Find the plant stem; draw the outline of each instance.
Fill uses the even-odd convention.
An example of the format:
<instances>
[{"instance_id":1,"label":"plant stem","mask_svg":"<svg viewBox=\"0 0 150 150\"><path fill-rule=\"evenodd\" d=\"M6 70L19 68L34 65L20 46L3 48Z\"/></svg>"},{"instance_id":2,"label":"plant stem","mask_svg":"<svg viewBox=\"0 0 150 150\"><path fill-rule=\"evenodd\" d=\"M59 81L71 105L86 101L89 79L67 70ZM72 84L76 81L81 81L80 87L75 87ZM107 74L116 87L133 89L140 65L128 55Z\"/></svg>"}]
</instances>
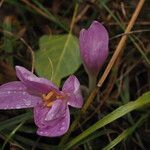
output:
<instances>
[{"instance_id":1,"label":"plant stem","mask_svg":"<svg viewBox=\"0 0 150 150\"><path fill-rule=\"evenodd\" d=\"M97 82L97 76L96 76L89 74L88 73L89 81L89 92L90 94L92 90L93 92L93 90L96 86Z\"/></svg>"}]
</instances>

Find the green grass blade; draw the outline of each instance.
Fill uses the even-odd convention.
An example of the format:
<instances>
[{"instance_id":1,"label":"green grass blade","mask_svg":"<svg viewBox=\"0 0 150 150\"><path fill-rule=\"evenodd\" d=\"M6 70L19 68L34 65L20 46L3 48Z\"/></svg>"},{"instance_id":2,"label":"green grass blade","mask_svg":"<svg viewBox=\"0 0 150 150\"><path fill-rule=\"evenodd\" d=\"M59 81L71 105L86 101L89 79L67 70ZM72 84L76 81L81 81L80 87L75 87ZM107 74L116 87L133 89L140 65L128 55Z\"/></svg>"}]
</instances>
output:
<instances>
[{"instance_id":1,"label":"green grass blade","mask_svg":"<svg viewBox=\"0 0 150 150\"><path fill-rule=\"evenodd\" d=\"M124 83L125 85L120 94L121 95L121 99L124 105L125 104L128 102L129 102L130 98L130 94L128 93L130 93L129 78L127 75L124 79ZM144 144L143 144L139 134L138 133L137 131L135 134L135 138L137 139L137 143L138 141L140 148L141 146L141 150L146 150ZM128 112L127 117L127 118L129 122L132 126L135 124L135 121L130 112L129 114ZM119 86L118 87L119 89Z\"/></svg>"},{"instance_id":2,"label":"green grass blade","mask_svg":"<svg viewBox=\"0 0 150 150\"><path fill-rule=\"evenodd\" d=\"M36 142L36 140L32 139L31 138L33 137L28 138L28 137L21 136L20 134L16 134L14 138L17 142L22 144L22 142L24 146L25 144L28 148L28 145L30 147L34 145L35 145L35 143L36 145L37 150L38 149L49 150L47 149L54 150L59 150L57 145L51 145L46 143L40 142L37 143L37 144L36 143Z\"/></svg>"},{"instance_id":3,"label":"green grass blade","mask_svg":"<svg viewBox=\"0 0 150 150\"><path fill-rule=\"evenodd\" d=\"M24 121L22 122L16 127L14 129L8 136L5 141L1 149L2 150L4 150L5 147L8 142L11 138L17 131L24 123Z\"/></svg>"},{"instance_id":4,"label":"green grass blade","mask_svg":"<svg viewBox=\"0 0 150 150\"><path fill-rule=\"evenodd\" d=\"M50 20L51 20L57 24L61 27L66 31L68 32L69 31L69 27L64 23L60 22L60 20L50 12L39 2L36 0L32 0L36 5L48 15Z\"/></svg>"},{"instance_id":5,"label":"green grass blade","mask_svg":"<svg viewBox=\"0 0 150 150\"><path fill-rule=\"evenodd\" d=\"M101 136L112 133L114 133L116 132L110 129L108 129L105 131L106 130L98 131L95 135L95 133L92 134L86 138L84 140L80 141L78 145L81 145L87 143L85 142L89 142Z\"/></svg>"},{"instance_id":6,"label":"green grass blade","mask_svg":"<svg viewBox=\"0 0 150 150\"><path fill-rule=\"evenodd\" d=\"M125 139L133 133L137 127L141 125L141 123L150 115L147 114L145 115L144 115L131 127L127 129L123 132L116 138L112 141L105 147L101 150L109 150L113 148L124 139Z\"/></svg>"},{"instance_id":7,"label":"green grass blade","mask_svg":"<svg viewBox=\"0 0 150 150\"><path fill-rule=\"evenodd\" d=\"M7 128L12 127L12 126L17 124L23 121L25 121L32 118L32 116L31 112L27 112L27 113L22 114L13 118L7 120L0 123L0 131Z\"/></svg>"},{"instance_id":8,"label":"green grass blade","mask_svg":"<svg viewBox=\"0 0 150 150\"><path fill-rule=\"evenodd\" d=\"M131 102L128 103L118 108L100 120L93 125L89 128L76 137L68 143L66 145L65 150L69 149L70 148L85 138L92 133L108 124L125 115L130 112L146 105L150 104L150 92L148 92L144 94L135 101Z\"/></svg>"}]
</instances>

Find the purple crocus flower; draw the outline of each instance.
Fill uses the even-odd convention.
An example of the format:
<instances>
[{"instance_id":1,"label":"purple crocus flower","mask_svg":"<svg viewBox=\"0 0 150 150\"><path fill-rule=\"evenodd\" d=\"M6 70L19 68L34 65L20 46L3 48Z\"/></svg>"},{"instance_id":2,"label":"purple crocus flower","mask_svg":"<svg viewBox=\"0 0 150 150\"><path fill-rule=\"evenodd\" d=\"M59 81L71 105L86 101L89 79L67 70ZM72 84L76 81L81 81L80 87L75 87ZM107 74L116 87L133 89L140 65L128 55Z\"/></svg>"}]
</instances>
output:
<instances>
[{"instance_id":1,"label":"purple crocus flower","mask_svg":"<svg viewBox=\"0 0 150 150\"><path fill-rule=\"evenodd\" d=\"M31 73L31 72L24 68L19 66L16 66L16 71L17 77L21 80L19 81L10 82L1 86L0 87L0 109L14 109L29 108L34 107L34 121L38 128L37 133L38 135L52 137L60 136L67 132L70 122L70 114L69 110L68 105L70 105L77 108L81 108L83 104L83 100L80 89L80 84L77 78L73 75L70 76L65 82L62 88L62 91L59 90L57 86L56 86L50 81L46 79L37 77L37 76Z\"/></svg>"},{"instance_id":2,"label":"purple crocus flower","mask_svg":"<svg viewBox=\"0 0 150 150\"><path fill-rule=\"evenodd\" d=\"M108 33L104 26L100 23L94 20L90 27L86 30L87 29L82 29L80 32L79 40L80 50L81 57L85 68L88 74L89 74L92 76L97 76L100 69L102 65L106 59L108 54L108 48L109 38Z\"/></svg>"}]
</instances>

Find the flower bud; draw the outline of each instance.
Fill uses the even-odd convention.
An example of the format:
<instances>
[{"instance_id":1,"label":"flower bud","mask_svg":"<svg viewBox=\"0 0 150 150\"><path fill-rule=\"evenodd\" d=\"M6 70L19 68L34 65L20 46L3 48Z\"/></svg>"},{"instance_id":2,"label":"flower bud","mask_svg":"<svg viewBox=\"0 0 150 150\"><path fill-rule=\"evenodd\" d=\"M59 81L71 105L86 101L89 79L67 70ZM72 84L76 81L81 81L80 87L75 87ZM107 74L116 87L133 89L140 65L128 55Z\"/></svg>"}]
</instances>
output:
<instances>
[{"instance_id":1,"label":"flower bud","mask_svg":"<svg viewBox=\"0 0 150 150\"><path fill-rule=\"evenodd\" d=\"M94 20L90 27L86 30L87 29L82 29L80 32L79 40L80 52L81 57L83 62L84 67L88 74L89 74L92 76L97 76L100 69L106 59L108 55L108 48L109 38L108 33L104 26L100 23Z\"/></svg>"}]
</instances>

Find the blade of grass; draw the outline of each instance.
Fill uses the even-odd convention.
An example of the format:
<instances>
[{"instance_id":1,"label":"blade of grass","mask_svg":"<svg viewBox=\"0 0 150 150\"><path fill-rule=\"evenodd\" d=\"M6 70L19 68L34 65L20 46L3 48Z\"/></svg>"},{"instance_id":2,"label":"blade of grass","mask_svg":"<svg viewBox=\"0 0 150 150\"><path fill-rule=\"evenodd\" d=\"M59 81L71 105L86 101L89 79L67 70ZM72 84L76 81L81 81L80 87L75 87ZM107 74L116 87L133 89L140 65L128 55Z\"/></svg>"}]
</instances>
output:
<instances>
[{"instance_id":1,"label":"blade of grass","mask_svg":"<svg viewBox=\"0 0 150 150\"><path fill-rule=\"evenodd\" d=\"M53 15L44 8L39 2L35 1L33 2L36 3L39 7L40 5L40 8L36 6L31 3L30 2L30 1L25 0L21 0L21 2L22 2L28 6L31 10L32 12L33 10L46 18L51 21L55 23L66 31L68 32L68 27L64 25L65 24L59 21L61 20L58 20L56 16Z\"/></svg>"},{"instance_id":2,"label":"blade of grass","mask_svg":"<svg viewBox=\"0 0 150 150\"><path fill-rule=\"evenodd\" d=\"M143 123L145 119L150 115L148 114L144 114L133 126L127 129L123 132L116 138L110 143L101 150L109 150L113 148L119 143L123 140L124 140L129 136L132 134L133 134L133 133L136 129L138 127L142 124L140 123Z\"/></svg>"},{"instance_id":3,"label":"blade of grass","mask_svg":"<svg viewBox=\"0 0 150 150\"><path fill-rule=\"evenodd\" d=\"M25 6L20 3L18 2L20 1L12 0L14 1L10 0L5 0L5 2L18 8L23 10L24 11L29 10L29 9L25 7ZM30 11L33 12L33 10Z\"/></svg>"},{"instance_id":4,"label":"blade of grass","mask_svg":"<svg viewBox=\"0 0 150 150\"><path fill-rule=\"evenodd\" d=\"M130 94L129 93L130 89L129 84L129 77L127 76L124 80L124 84L125 84L124 88L122 90L120 96L121 94L121 99L124 104L127 104L125 103L129 102L130 98ZM138 143L139 143L140 146L142 150L146 150L147 149L143 146L145 145L143 144L141 139L137 131L135 134L135 138L136 137ZM127 118L131 125L134 125L135 123L134 119L131 114L130 112L127 116Z\"/></svg>"},{"instance_id":5,"label":"blade of grass","mask_svg":"<svg viewBox=\"0 0 150 150\"><path fill-rule=\"evenodd\" d=\"M29 125L31 126L27 125L23 125L25 126L20 127L18 131L20 132L32 134L36 133L36 130L35 126ZM13 130L14 126L10 127L4 130L7 131L8 133L11 132Z\"/></svg>"},{"instance_id":6,"label":"blade of grass","mask_svg":"<svg viewBox=\"0 0 150 150\"><path fill-rule=\"evenodd\" d=\"M0 131L4 129L6 129L13 126L14 125L15 125L23 121L25 121L32 118L32 116L33 116L31 112L27 112L27 113L22 114L15 117L7 120L0 123Z\"/></svg>"},{"instance_id":7,"label":"blade of grass","mask_svg":"<svg viewBox=\"0 0 150 150\"><path fill-rule=\"evenodd\" d=\"M80 142L79 143L78 145L81 145L87 142L89 142L93 140L94 140L94 139L109 133L110 135L110 133L114 133L116 132L110 129L105 130L107 131L104 130L100 131L95 134L96 133L92 134Z\"/></svg>"},{"instance_id":8,"label":"blade of grass","mask_svg":"<svg viewBox=\"0 0 150 150\"><path fill-rule=\"evenodd\" d=\"M38 1L36 0L32 0L41 10L47 14L50 19L51 20L57 24L64 29L64 30L69 31L69 29L67 25L62 22L60 22L60 20L49 11Z\"/></svg>"},{"instance_id":9,"label":"blade of grass","mask_svg":"<svg viewBox=\"0 0 150 150\"><path fill-rule=\"evenodd\" d=\"M14 145L20 149L18 150L26 150L25 147L24 147L12 139L9 140L10 144ZM2 132L4 131L1 132L1 137L2 139L6 139L9 135L8 132L4 132L6 131ZM2 147L2 143L0 143L0 149ZM15 136L15 135L14 134L14 136Z\"/></svg>"},{"instance_id":10,"label":"blade of grass","mask_svg":"<svg viewBox=\"0 0 150 150\"><path fill-rule=\"evenodd\" d=\"M35 14L36 13L37 13L49 20L55 23L60 27L66 31L68 32L69 31L69 27L68 26L65 22L61 22L58 18L47 10L39 3L40 2L35 1L41 5L41 7L41 8L36 7L37 6L32 5L29 1L24 0L20 0L24 3L22 5L19 1L13 0L14 1L10 0L6 0L6 2L16 7L19 7L19 9L27 11L31 11L30 12ZM43 9L40 9L42 8L43 7ZM27 5L24 5L25 4Z\"/></svg>"},{"instance_id":11,"label":"blade of grass","mask_svg":"<svg viewBox=\"0 0 150 150\"><path fill-rule=\"evenodd\" d=\"M16 134L14 138L14 139L20 143L22 143L26 145L26 146L29 145L27 146L31 146L35 145L35 142L37 141L26 137L24 137L18 134ZM40 142L36 144L37 145L36 148L42 149L45 150L49 150L47 149L54 150L58 150L58 146L48 144L41 142Z\"/></svg>"},{"instance_id":12,"label":"blade of grass","mask_svg":"<svg viewBox=\"0 0 150 150\"><path fill-rule=\"evenodd\" d=\"M22 121L19 125L14 128L14 129L8 136L5 140L4 144L2 146L1 150L4 150L5 147L8 142L17 131L24 123L26 121Z\"/></svg>"},{"instance_id":13,"label":"blade of grass","mask_svg":"<svg viewBox=\"0 0 150 150\"><path fill-rule=\"evenodd\" d=\"M8 52L9 53L13 53L13 48L16 43L14 39L10 36L8 36L4 31L3 35L4 35L3 39L4 39L3 47L4 51ZM8 16L4 18L3 25L3 30L6 30L10 32L12 31L12 17L10 16ZM12 57L7 57L7 61L12 65L13 65L13 57L11 56Z\"/></svg>"},{"instance_id":14,"label":"blade of grass","mask_svg":"<svg viewBox=\"0 0 150 150\"><path fill-rule=\"evenodd\" d=\"M150 105L150 92L148 92L144 94L135 101L131 102L128 103L118 108L100 120L79 135L69 142L67 143L64 150L66 150L70 148L85 138L89 135L91 134L97 130L112 122L121 117L132 111L137 109L141 107L143 107L147 105Z\"/></svg>"}]
</instances>

